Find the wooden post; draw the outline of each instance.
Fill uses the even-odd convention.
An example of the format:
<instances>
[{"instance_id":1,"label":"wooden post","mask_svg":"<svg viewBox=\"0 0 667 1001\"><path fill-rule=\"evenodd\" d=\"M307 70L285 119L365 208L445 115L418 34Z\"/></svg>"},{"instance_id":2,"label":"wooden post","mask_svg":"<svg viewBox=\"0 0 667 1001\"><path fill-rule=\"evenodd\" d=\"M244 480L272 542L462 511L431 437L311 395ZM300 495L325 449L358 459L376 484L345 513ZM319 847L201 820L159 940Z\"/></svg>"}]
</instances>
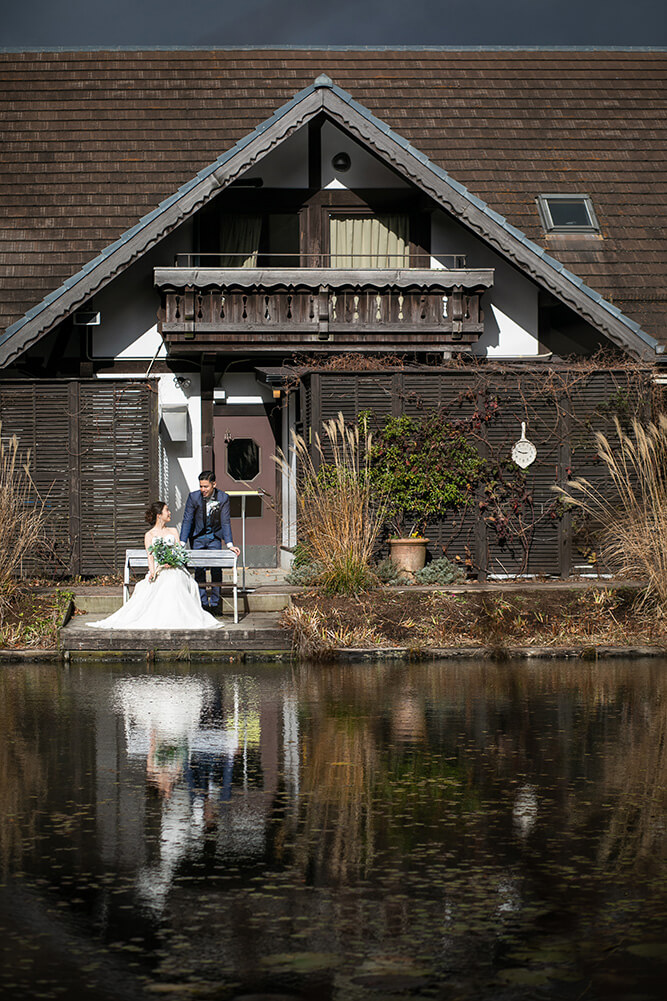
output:
<instances>
[{"instance_id":1,"label":"wooden post","mask_svg":"<svg viewBox=\"0 0 667 1001\"><path fill-rule=\"evenodd\" d=\"M476 490L475 505L474 558L478 568L478 580L486 581L488 574L488 536L486 522L478 504L484 499L484 491L482 485ZM478 447L479 453L483 459L487 459L489 455L489 449L486 432L487 425L484 423ZM478 412L482 413L485 406L485 400L483 392L477 392L476 405Z\"/></svg>"},{"instance_id":2,"label":"wooden post","mask_svg":"<svg viewBox=\"0 0 667 1001\"><path fill-rule=\"evenodd\" d=\"M81 573L81 523L80 500L81 485L80 464L79 428L80 414L80 401L79 382L74 380L68 383L68 468L69 490L69 533L71 542L70 573L75 576Z\"/></svg>"},{"instance_id":3,"label":"wooden post","mask_svg":"<svg viewBox=\"0 0 667 1001\"><path fill-rule=\"evenodd\" d=\"M79 341L79 374L81 378L93 378L94 374L94 366L92 361L89 357L90 341L89 328L85 326L80 328Z\"/></svg>"},{"instance_id":4,"label":"wooden post","mask_svg":"<svg viewBox=\"0 0 667 1001\"><path fill-rule=\"evenodd\" d=\"M204 356L201 369L201 433L202 455L202 469L214 469L214 449L213 445L214 429L214 399L213 395L215 380L215 367L214 358L210 356Z\"/></svg>"},{"instance_id":5,"label":"wooden post","mask_svg":"<svg viewBox=\"0 0 667 1001\"><path fill-rule=\"evenodd\" d=\"M158 452L159 448L159 417L158 394L158 379L147 382L147 389L149 393L150 435L149 458L149 479L151 496L157 497L160 493L159 474L158 476L159 464Z\"/></svg>"},{"instance_id":6,"label":"wooden post","mask_svg":"<svg viewBox=\"0 0 667 1001\"><path fill-rule=\"evenodd\" d=\"M313 191L319 191L322 185L321 178L321 131L323 122L323 118L319 116L308 123L308 187Z\"/></svg>"},{"instance_id":7,"label":"wooden post","mask_svg":"<svg viewBox=\"0 0 667 1001\"><path fill-rule=\"evenodd\" d=\"M559 447L559 458L558 483L562 488L566 487L568 480L567 470L571 467L572 460L571 447L572 419L572 406L570 397L566 396L560 403L560 425L561 441ZM560 577L564 579L570 576L572 568L573 545L572 514L568 511L563 514L559 523L559 563Z\"/></svg>"},{"instance_id":8,"label":"wooden post","mask_svg":"<svg viewBox=\"0 0 667 1001\"><path fill-rule=\"evenodd\" d=\"M309 438L309 447L312 460L316 469L319 468L319 456L315 447L315 435L321 435L322 428L321 407L321 373L315 372L310 375L311 387L311 428L308 432Z\"/></svg>"},{"instance_id":9,"label":"wooden post","mask_svg":"<svg viewBox=\"0 0 667 1001\"><path fill-rule=\"evenodd\" d=\"M404 383L403 372L392 373L391 408L391 417L396 418L402 416L404 403L404 393L403 389Z\"/></svg>"}]
</instances>

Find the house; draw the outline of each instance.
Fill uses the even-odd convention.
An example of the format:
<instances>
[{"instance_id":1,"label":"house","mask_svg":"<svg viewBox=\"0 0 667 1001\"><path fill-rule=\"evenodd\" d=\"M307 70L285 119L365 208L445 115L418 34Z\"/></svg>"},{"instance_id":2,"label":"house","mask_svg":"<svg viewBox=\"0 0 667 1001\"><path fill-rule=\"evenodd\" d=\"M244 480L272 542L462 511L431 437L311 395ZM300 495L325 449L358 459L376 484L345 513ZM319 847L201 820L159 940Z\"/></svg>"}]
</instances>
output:
<instances>
[{"instance_id":1,"label":"house","mask_svg":"<svg viewBox=\"0 0 667 1001\"><path fill-rule=\"evenodd\" d=\"M235 536L239 540L243 504L249 565L276 566L295 544L294 497L270 458L278 446L286 451L294 428L312 437L326 417L412 413L443 406L477 426L485 455L507 463L523 426L538 450L529 476L531 518L515 551L479 512L485 503L429 529L433 556L447 550L479 573L569 573L586 565L568 517L555 516L551 485L592 467L591 432L660 368L665 345L667 216L665 156L667 53L663 50L284 49L1 51L3 135L1 160L0 407L3 435L17 433L51 509L54 566L83 575L118 570L124 550L141 536L143 506L159 494L179 519L201 468L215 467L221 486L234 492Z\"/></svg>"}]
</instances>

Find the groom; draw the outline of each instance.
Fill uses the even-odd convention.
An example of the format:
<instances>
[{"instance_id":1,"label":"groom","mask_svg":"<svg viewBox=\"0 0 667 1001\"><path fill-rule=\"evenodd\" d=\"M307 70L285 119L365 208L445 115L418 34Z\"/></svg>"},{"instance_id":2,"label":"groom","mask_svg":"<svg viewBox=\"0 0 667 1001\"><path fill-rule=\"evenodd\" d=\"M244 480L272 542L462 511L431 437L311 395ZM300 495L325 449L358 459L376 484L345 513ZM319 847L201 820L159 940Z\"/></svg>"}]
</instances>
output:
<instances>
[{"instance_id":1,"label":"groom","mask_svg":"<svg viewBox=\"0 0 667 1001\"><path fill-rule=\"evenodd\" d=\"M180 533L181 542L188 542L193 550L209 549L216 550L222 549L222 539L227 547L239 555L241 551L233 545L230 518L230 500L228 494L216 488L216 481L214 471L204 469L199 476L199 490L190 493L187 500ZM200 585L199 589L202 606L207 611L215 611L220 602L220 588L212 588L208 598L206 588L201 586L205 579L205 570L200 568L195 570L195 578ZM222 579L222 572L219 568L210 570L212 583L220 583Z\"/></svg>"}]
</instances>

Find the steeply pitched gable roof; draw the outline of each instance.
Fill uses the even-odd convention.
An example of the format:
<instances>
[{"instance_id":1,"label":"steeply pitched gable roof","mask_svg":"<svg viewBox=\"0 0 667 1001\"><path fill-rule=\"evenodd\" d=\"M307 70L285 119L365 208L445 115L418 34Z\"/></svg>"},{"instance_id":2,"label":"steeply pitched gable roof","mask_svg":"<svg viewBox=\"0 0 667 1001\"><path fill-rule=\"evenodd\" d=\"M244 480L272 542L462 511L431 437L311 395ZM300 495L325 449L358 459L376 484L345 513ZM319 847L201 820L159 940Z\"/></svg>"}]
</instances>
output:
<instances>
[{"instance_id":1,"label":"steeply pitched gable roof","mask_svg":"<svg viewBox=\"0 0 667 1001\"><path fill-rule=\"evenodd\" d=\"M20 54L0 56L0 73L13 95L12 140L1 148L6 171L0 194L8 203L10 232L0 260L6 271L5 317L27 327L19 317L65 280L67 287L51 300L74 297L97 268L120 266L182 217L228 175L230 165L251 143L258 154L281 135L318 110L326 92L328 112L354 122L358 134L423 182L430 179L472 229L481 221L485 237L495 236L537 268L536 277L549 277L606 322L630 335L640 328L619 318L619 307L595 304L604 293L632 310L633 318L664 316L665 229L655 217L665 211L665 167L656 155L665 136L665 81L667 62L665 53L377 52L109 52ZM546 238L541 234L533 196L544 190L584 190L593 197L605 239ZM268 102L284 95L285 86L312 67L324 66L339 76L352 77L352 89L389 110L387 125L340 89L307 87L294 99L236 146L230 141L251 122L255 126ZM531 236L545 246L556 240L554 253L593 284L593 293L530 241ZM448 175L389 127L394 124L420 148L446 162ZM216 156L195 179L191 172L214 147ZM189 178L175 196L167 181L182 181L185 172ZM27 69L34 88L44 87L44 94L24 90ZM31 170L26 177L11 168L23 163ZM74 281L68 278L82 264L85 272ZM105 237L111 247L96 261ZM157 192L168 196L156 211ZM459 182L465 180L476 194L471 196ZM655 215L644 222L647 202ZM604 109L606 122L601 128L597 116ZM602 90L616 78L614 92ZM37 131L25 132L27 119Z\"/></svg>"}]
</instances>

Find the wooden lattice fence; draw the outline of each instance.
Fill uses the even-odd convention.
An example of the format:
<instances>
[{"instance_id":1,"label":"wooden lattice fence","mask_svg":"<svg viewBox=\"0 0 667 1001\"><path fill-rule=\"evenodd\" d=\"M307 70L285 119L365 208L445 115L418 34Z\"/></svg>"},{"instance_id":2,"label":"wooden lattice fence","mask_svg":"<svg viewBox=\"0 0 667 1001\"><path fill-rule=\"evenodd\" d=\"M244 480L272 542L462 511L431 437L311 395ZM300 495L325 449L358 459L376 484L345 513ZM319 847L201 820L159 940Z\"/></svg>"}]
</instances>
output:
<instances>
[{"instance_id":1,"label":"wooden lattice fence","mask_svg":"<svg viewBox=\"0 0 667 1001\"><path fill-rule=\"evenodd\" d=\"M48 555L39 566L25 566L24 573L97 575L118 572L123 563L125 547L135 546L143 531L143 513L148 501L154 499L157 479L157 396L153 383L140 381L60 380L8 380L0 382L0 415L3 437L17 436L22 457L30 453L31 476L47 507Z\"/></svg>"},{"instance_id":2,"label":"wooden lattice fence","mask_svg":"<svg viewBox=\"0 0 667 1001\"><path fill-rule=\"evenodd\" d=\"M441 409L446 418L467 427L481 455L511 472L511 448L521 435L521 423L526 422L528 437L537 447L537 460L525 472L525 485L531 501L515 520L524 530L508 541L500 541L483 492L465 509L450 512L442 522L427 525L430 556L456 558L477 576L526 574L564 577L592 569L584 539L578 535L576 519L562 512L552 488L580 475L599 481L604 475L596 454L594 431L612 429L614 415L627 421L633 413L643 418L650 417L652 392L650 373L625 367L596 370L592 367L495 368L481 367L474 369L463 368L384 371L312 371L302 376L305 415L312 431L319 430L323 422L342 412L347 422L355 422L361 412L370 412L371 429L381 427L387 416L412 415Z\"/></svg>"}]
</instances>

